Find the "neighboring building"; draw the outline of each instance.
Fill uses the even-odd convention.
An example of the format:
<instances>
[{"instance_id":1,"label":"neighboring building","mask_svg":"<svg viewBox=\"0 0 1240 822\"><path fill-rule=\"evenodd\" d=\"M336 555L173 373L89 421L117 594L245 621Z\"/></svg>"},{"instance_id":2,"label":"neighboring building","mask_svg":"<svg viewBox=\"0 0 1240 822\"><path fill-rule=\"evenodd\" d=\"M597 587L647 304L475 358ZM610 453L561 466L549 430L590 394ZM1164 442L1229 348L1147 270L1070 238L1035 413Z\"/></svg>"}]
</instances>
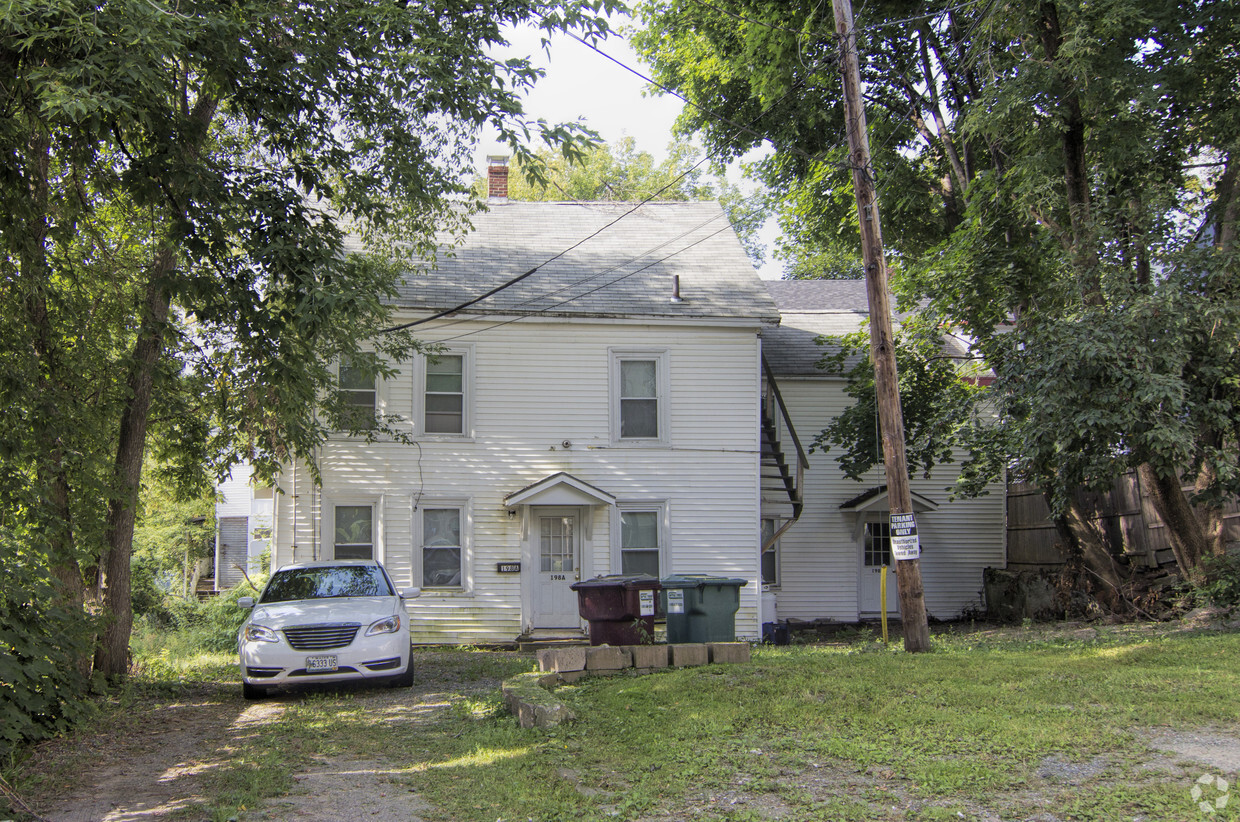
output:
<instances>
[{"instance_id":1,"label":"neighboring building","mask_svg":"<svg viewBox=\"0 0 1240 822\"><path fill-rule=\"evenodd\" d=\"M866 482L860 484L843 476L832 453L810 453L802 493L806 505L798 521L782 535L767 562L769 588L775 591L779 619L828 619L848 622L880 616L885 606L880 596L882 565L888 566L886 611L893 614L899 609L894 570L890 562L887 494L882 468L875 468ZM816 343L817 337L847 334L860 329L868 314L865 283L859 280L766 282L766 286L780 310L781 325L764 336L764 352L795 430L808 442L851 403L844 378L816 367L827 349ZM941 619L955 618L965 609L982 607L982 569L1005 565L1005 506L1003 485L997 483L991 493L978 499L949 501L947 489L956 480L949 464L935 470L932 480L914 476L911 485L922 553L921 566L928 614ZM793 513L785 495L767 490L763 493L763 522L768 532ZM787 442L786 426L781 425L780 441Z\"/></svg>"},{"instance_id":2,"label":"neighboring building","mask_svg":"<svg viewBox=\"0 0 1240 822\"><path fill-rule=\"evenodd\" d=\"M861 569L865 524L886 511L881 499L867 498L845 512L838 506L868 488L841 479L830 460L816 455L805 475L802 519L780 537L778 554L763 554L763 529L776 530L800 492L795 460L772 454L764 418L763 346L780 363L817 328L799 331L800 313L780 329L780 312L716 203L516 203L500 201L473 219L475 231L434 269L411 272L397 299L396 323L418 320L461 305L534 268L536 273L457 314L416 326L418 339L443 345L438 355L397 364L395 377L374 385L343 364L340 385L357 407L398 418L414 444L333 436L316 453L323 484L316 488L305 465L289 466L280 479L274 518L273 565L330 558L372 557L383 562L399 586L420 586L424 594L409 603L415 643L482 643L581 633L573 582L615 572L698 573L745 578L735 625L739 637L760 637L763 563L777 582L779 617L852 620L878 610L860 595L871 580ZM923 482L916 489L936 512L924 519L928 603L934 616L949 617L979 598L980 564L1002 564L1002 497L955 507ZM843 381L792 369L787 390L793 421L811 436L844 401ZM779 495L763 491L763 466L781 475ZM492 168L492 186L504 178Z\"/></svg>"},{"instance_id":3,"label":"neighboring building","mask_svg":"<svg viewBox=\"0 0 1240 822\"><path fill-rule=\"evenodd\" d=\"M244 580L243 567L249 574L260 572L262 555L269 549L272 530L274 505L272 488L254 485L249 463L242 463L233 467L229 476L217 485L216 519L217 523L215 559L214 590L218 591L233 587Z\"/></svg>"}]
</instances>

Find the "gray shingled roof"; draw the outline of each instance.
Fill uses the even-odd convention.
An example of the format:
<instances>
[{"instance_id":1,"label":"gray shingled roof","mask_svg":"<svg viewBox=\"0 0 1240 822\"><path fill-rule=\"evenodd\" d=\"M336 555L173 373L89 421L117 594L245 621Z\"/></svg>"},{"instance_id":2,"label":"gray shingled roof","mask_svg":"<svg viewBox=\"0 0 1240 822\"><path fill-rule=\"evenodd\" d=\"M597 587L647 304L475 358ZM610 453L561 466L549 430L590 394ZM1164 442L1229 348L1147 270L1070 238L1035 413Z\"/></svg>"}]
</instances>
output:
<instances>
[{"instance_id":1,"label":"gray shingled roof","mask_svg":"<svg viewBox=\"0 0 1240 822\"><path fill-rule=\"evenodd\" d=\"M468 309L469 314L507 314L539 311L554 316L588 316L751 320L765 324L776 324L779 314L719 205L712 202L661 202L648 204L608 226L634 207L624 203L545 203L513 202L490 205L489 211L472 217L474 229L452 255L441 257L436 270L410 272L400 290L397 305L410 309L436 311L459 305L537 266L542 266L534 275ZM679 275L682 302L672 303L673 275ZM554 261L548 259L601 230L598 234Z\"/></svg>"},{"instance_id":2,"label":"gray shingled roof","mask_svg":"<svg viewBox=\"0 0 1240 822\"><path fill-rule=\"evenodd\" d=\"M763 332L763 353L776 376L831 376L835 373L816 367L823 357L838 351L838 347L817 344L819 336L839 336L860 330L864 320L868 318L868 304L865 280L784 280L764 283L781 313L781 326ZM960 340L948 335L943 337L944 352L952 356L965 357L968 352ZM850 357L844 364L845 371L851 368L861 357Z\"/></svg>"},{"instance_id":3,"label":"gray shingled roof","mask_svg":"<svg viewBox=\"0 0 1240 822\"><path fill-rule=\"evenodd\" d=\"M803 313L808 312L854 312L862 314L869 313L865 281L860 279L840 279L836 280L792 280L770 281L766 283L767 289L781 312Z\"/></svg>"},{"instance_id":4,"label":"gray shingled roof","mask_svg":"<svg viewBox=\"0 0 1240 822\"><path fill-rule=\"evenodd\" d=\"M838 351L837 347L820 345L816 342L819 336L837 336L859 330L868 312L865 280L786 280L764 282L781 313L781 326L763 332L763 353L776 376L831 376L830 372L816 366L825 355ZM850 369L857 359L851 358L844 366Z\"/></svg>"}]
</instances>

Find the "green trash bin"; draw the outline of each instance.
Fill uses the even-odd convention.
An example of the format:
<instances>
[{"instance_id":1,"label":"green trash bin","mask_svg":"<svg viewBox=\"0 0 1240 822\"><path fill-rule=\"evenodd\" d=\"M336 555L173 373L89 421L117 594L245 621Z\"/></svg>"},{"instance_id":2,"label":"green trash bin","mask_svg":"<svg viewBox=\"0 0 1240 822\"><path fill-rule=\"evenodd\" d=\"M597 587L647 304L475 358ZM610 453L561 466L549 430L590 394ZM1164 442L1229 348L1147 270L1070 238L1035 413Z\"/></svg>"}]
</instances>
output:
<instances>
[{"instance_id":1,"label":"green trash bin","mask_svg":"<svg viewBox=\"0 0 1240 822\"><path fill-rule=\"evenodd\" d=\"M703 575L676 575L661 579L660 603L667 622L667 640L670 644L716 642L735 642L735 615L739 607L739 589L747 584L747 580Z\"/></svg>"}]
</instances>

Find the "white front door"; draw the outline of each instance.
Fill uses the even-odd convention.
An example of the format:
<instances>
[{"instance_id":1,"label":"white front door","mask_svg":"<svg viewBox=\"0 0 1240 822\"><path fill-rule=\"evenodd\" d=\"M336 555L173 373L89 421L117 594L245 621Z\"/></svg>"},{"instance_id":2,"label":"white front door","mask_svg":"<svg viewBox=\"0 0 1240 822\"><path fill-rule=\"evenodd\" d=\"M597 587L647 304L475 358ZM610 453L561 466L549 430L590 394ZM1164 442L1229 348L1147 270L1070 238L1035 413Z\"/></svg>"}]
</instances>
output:
<instances>
[{"instance_id":1,"label":"white front door","mask_svg":"<svg viewBox=\"0 0 1240 822\"><path fill-rule=\"evenodd\" d=\"M882 584L885 566L886 570L886 598L885 609L890 615L898 612L899 602L895 569L890 550L890 525L885 522L866 522L861 547L861 562L859 586L859 616L879 616L882 612Z\"/></svg>"},{"instance_id":2,"label":"white front door","mask_svg":"<svg viewBox=\"0 0 1240 822\"><path fill-rule=\"evenodd\" d=\"M530 545L534 568L534 585L531 616L533 629L578 629L580 625L576 593L569 587L580 578L581 548L581 517L576 509L531 507Z\"/></svg>"}]
</instances>

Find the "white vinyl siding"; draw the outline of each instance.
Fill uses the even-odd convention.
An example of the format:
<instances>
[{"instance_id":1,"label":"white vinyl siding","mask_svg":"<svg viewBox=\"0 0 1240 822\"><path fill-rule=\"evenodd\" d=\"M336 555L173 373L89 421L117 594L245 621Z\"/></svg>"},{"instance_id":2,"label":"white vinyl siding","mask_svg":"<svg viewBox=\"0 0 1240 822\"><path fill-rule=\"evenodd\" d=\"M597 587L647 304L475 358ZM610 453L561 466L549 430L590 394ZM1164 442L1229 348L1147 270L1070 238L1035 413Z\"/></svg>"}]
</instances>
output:
<instances>
[{"instance_id":1,"label":"white vinyl siding","mask_svg":"<svg viewBox=\"0 0 1240 822\"><path fill-rule=\"evenodd\" d=\"M417 360L387 383L387 397L406 396L405 406L388 411L410 416L419 444L330 440L321 450L322 500L344 504L365 496L374 503L381 528L377 553L399 587L423 586L421 510L468 502L462 536L464 553L462 589L435 589L408 604L415 642L511 642L523 629L522 573L501 573L496 566L522 561L522 545L538 531L517 511L510 517L503 498L561 470L623 501L667 501L669 523L664 534L662 573L706 573L752 580L742 590L737 635L758 637L758 339L754 329L588 322L526 321L498 327L486 321L444 323L443 336L483 329L466 353L468 437L421 435L422 366ZM669 443L635 447L611 441L611 358L614 351L637 352L648 359L653 349L664 366L665 399L661 413ZM316 491L303 467L294 501L290 473L283 475L277 565L292 561L294 532L299 562L327 555L326 539L315 544ZM620 572L619 521L610 505L583 508L581 578ZM434 341L437 324L427 324L421 332ZM289 518L296 503L298 527Z\"/></svg>"},{"instance_id":2,"label":"white vinyl siding","mask_svg":"<svg viewBox=\"0 0 1240 822\"><path fill-rule=\"evenodd\" d=\"M780 584L777 609L779 619L856 621L859 613L859 579L863 558L865 521L877 519L886 522L886 507L872 515L841 512L839 505L871 488L886 484L881 465L858 483L843 477L833 451L809 454L811 467L804 473L804 497L807 503L800 519L780 538ZM913 492L939 503L937 509L916 515L922 549L921 570L928 612L938 619L950 619L981 602L982 570L989 566L1002 567L1005 560L1005 542L1003 489L998 487L982 498L949 501L945 488L953 483L960 461L940 466L928 480L919 476L910 481ZM781 378L775 376L801 440L807 442L853 401L845 393L844 380L825 378ZM764 497L764 514L786 510L786 500L769 491Z\"/></svg>"}]
</instances>

